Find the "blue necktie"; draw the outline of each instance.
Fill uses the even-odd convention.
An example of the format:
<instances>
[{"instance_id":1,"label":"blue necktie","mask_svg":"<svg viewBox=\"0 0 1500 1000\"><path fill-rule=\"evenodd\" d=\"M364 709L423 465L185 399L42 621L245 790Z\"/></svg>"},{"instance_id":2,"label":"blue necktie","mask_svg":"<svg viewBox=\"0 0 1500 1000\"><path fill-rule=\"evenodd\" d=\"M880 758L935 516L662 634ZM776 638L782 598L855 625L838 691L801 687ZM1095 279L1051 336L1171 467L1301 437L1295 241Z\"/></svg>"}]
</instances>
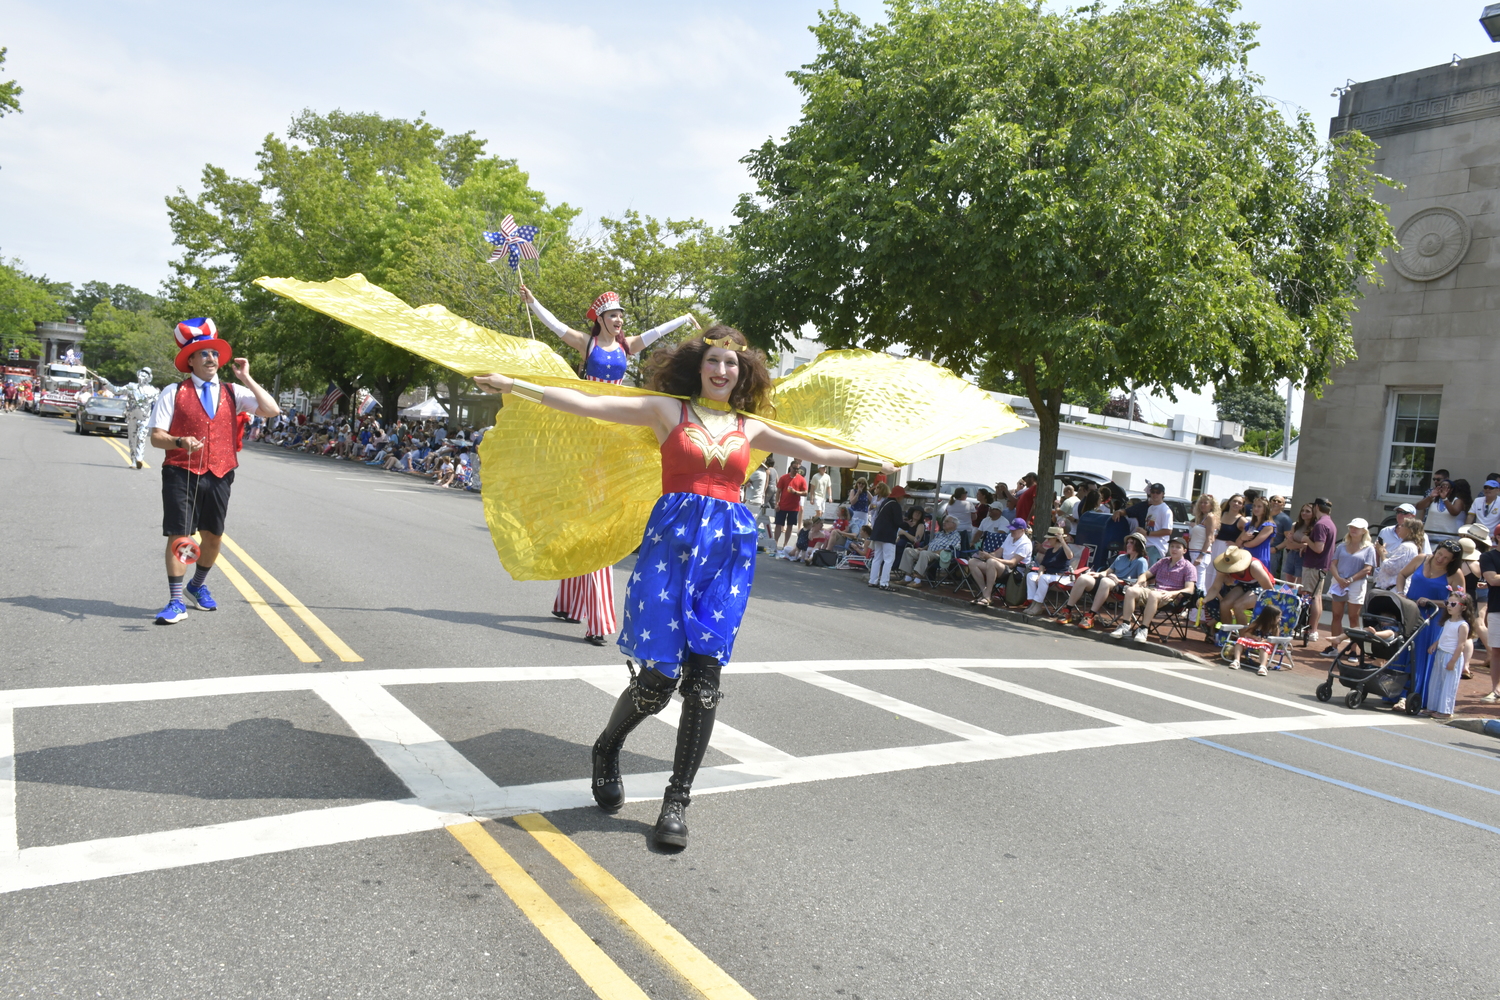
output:
<instances>
[{"instance_id":1,"label":"blue necktie","mask_svg":"<svg viewBox=\"0 0 1500 1000\"><path fill-rule=\"evenodd\" d=\"M212 388L213 383L205 382L202 386L202 401L203 409L211 421L215 415L215 400Z\"/></svg>"}]
</instances>

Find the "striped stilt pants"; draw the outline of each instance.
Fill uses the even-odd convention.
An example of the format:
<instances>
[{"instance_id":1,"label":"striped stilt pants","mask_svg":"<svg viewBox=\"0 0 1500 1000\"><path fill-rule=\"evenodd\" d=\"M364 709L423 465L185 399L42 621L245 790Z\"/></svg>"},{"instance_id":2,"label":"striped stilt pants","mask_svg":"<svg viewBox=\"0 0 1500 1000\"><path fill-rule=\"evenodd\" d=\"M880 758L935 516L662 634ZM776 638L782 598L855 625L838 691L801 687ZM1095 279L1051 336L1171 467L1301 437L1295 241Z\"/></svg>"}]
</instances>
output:
<instances>
[{"instance_id":1,"label":"striped stilt pants","mask_svg":"<svg viewBox=\"0 0 1500 1000\"><path fill-rule=\"evenodd\" d=\"M584 622L586 635L612 635L617 629L611 567L605 566L589 574L559 581L559 586L553 610Z\"/></svg>"}]
</instances>

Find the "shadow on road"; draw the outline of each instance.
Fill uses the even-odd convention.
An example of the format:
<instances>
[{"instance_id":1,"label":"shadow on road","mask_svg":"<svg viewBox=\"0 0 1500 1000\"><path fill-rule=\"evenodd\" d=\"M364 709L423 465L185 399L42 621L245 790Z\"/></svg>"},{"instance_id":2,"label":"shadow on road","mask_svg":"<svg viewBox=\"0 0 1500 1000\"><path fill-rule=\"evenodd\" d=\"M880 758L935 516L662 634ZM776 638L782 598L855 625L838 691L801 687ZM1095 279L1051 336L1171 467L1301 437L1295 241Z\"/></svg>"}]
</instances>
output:
<instances>
[{"instance_id":1,"label":"shadow on road","mask_svg":"<svg viewBox=\"0 0 1500 1000\"><path fill-rule=\"evenodd\" d=\"M256 718L234 722L224 729L168 729L72 746L54 747L18 753L15 758L16 778L19 782L165 794L216 800L249 799L402 799L412 794L357 737L302 730L283 718Z\"/></svg>"},{"instance_id":2,"label":"shadow on road","mask_svg":"<svg viewBox=\"0 0 1500 1000\"><path fill-rule=\"evenodd\" d=\"M28 595L0 598L0 603L59 615L73 621L82 621L91 617L125 619L140 622L144 619L151 619L157 608L126 607L108 601L90 600L74 598L45 598Z\"/></svg>"},{"instance_id":3,"label":"shadow on road","mask_svg":"<svg viewBox=\"0 0 1500 1000\"><path fill-rule=\"evenodd\" d=\"M589 776L591 772L591 746L524 729L503 729L453 743L454 748L493 781L502 786L564 780ZM627 749L620 754L622 773L628 775L670 770L673 762L633 752Z\"/></svg>"}]
</instances>

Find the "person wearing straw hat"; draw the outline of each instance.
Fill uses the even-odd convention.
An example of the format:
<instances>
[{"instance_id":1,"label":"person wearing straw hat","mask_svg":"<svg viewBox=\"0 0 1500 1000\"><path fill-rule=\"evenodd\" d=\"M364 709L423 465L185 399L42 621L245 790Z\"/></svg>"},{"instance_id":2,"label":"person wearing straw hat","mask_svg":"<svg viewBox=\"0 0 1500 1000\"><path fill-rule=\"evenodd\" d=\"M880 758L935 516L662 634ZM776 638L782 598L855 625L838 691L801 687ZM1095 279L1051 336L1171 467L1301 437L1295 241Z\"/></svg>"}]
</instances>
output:
<instances>
[{"instance_id":1,"label":"person wearing straw hat","mask_svg":"<svg viewBox=\"0 0 1500 1000\"><path fill-rule=\"evenodd\" d=\"M1220 622L1238 623L1238 613L1252 611L1262 591L1272 588L1275 583L1267 567L1246 549L1232 544L1212 562L1217 576L1205 597L1205 604L1217 599L1220 603Z\"/></svg>"},{"instance_id":2,"label":"person wearing straw hat","mask_svg":"<svg viewBox=\"0 0 1500 1000\"><path fill-rule=\"evenodd\" d=\"M231 345L219 338L212 319L196 318L177 324L174 332L179 349L174 366L190 377L157 395L148 424L152 446L167 451L162 463L163 533L167 538L165 558L170 596L168 604L156 615L156 624L172 625L187 617L184 595L204 612L218 608L205 582L219 551L237 459L237 415L243 413L275 418L280 412L279 406L251 376L247 358L232 358L232 369L240 385L228 386L217 377L222 364L231 361ZM184 585L187 562L197 561L193 578ZM190 537L201 532L201 542L194 546Z\"/></svg>"},{"instance_id":3,"label":"person wearing straw hat","mask_svg":"<svg viewBox=\"0 0 1500 1000\"><path fill-rule=\"evenodd\" d=\"M579 351L583 358L582 376L588 381L623 384L630 357L638 354L661 337L687 324L700 329L692 314L685 314L635 336L623 336L624 313L618 292L606 291L597 296L585 315L592 332L587 333L569 328L543 306L524 283L519 288L520 297L543 324L569 346ZM604 566L586 575L560 580L552 612L553 616L572 624L583 623L585 630L585 641L602 647L617 629L612 567Z\"/></svg>"}]
</instances>

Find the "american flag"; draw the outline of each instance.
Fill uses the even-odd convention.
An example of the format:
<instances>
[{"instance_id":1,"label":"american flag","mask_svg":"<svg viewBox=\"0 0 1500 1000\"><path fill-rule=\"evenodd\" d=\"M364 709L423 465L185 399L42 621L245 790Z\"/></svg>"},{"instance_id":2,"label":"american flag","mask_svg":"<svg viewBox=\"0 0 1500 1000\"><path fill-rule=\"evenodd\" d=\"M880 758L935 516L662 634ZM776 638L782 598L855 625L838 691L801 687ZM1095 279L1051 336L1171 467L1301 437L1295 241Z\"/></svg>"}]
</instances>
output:
<instances>
[{"instance_id":1,"label":"american flag","mask_svg":"<svg viewBox=\"0 0 1500 1000\"><path fill-rule=\"evenodd\" d=\"M512 270L516 270L520 259L534 260L539 258L539 253L533 242L540 229L536 226L517 226L512 215L507 215L499 225L499 232L483 232L483 237L495 247L487 260L491 263L504 257Z\"/></svg>"},{"instance_id":2,"label":"american flag","mask_svg":"<svg viewBox=\"0 0 1500 1000\"><path fill-rule=\"evenodd\" d=\"M324 397L318 406L316 412L319 418L326 418L332 413L338 402L344 395L343 391L336 385L330 382Z\"/></svg>"}]
</instances>

